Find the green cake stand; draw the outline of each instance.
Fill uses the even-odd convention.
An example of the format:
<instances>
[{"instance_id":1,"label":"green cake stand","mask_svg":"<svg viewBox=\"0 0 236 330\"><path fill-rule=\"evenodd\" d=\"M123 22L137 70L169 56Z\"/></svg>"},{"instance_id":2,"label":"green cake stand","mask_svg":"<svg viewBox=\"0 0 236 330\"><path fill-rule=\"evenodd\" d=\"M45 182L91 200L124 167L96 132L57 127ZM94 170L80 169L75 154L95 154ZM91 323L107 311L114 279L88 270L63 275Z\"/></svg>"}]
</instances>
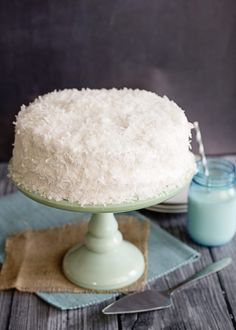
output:
<instances>
[{"instance_id":1,"label":"green cake stand","mask_svg":"<svg viewBox=\"0 0 236 330\"><path fill-rule=\"evenodd\" d=\"M83 245L79 244L70 249L63 258L63 271L65 275L70 281L79 286L85 288L99 290L111 290L121 288L130 285L141 277L144 272L145 268L144 256L138 248L127 241L123 240L121 232L118 229L118 225L113 213L135 210L152 206L172 197L181 191L183 187L174 189L161 194L155 198L149 199L142 201L139 200L128 203L107 205L86 205L82 206L77 203L71 203L67 201L58 201L46 199L38 194L28 191L21 186L15 183L18 189L25 195L33 200L51 207L78 212L86 212L93 213L88 225L88 230ZM185 187L191 181L190 176L186 181Z\"/></svg>"}]
</instances>

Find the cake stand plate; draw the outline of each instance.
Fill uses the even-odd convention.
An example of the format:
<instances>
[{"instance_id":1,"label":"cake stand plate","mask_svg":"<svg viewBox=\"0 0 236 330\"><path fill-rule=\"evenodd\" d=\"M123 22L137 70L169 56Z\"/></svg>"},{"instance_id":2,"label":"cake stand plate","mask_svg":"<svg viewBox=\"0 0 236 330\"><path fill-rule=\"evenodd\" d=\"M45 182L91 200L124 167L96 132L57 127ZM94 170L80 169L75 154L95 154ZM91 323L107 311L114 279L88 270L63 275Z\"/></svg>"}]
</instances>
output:
<instances>
[{"instance_id":1,"label":"cake stand plate","mask_svg":"<svg viewBox=\"0 0 236 330\"><path fill-rule=\"evenodd\" d=\"M143 201L135 201L128 203L104 205L81 205L77 203L71 203L67 201L56 201L45 198L36 193L31 192L19 185L15 183L18 189L28 197L40 203L56 208L79 212L90 212L93 214L89 222L87 234L83 245L79 244L68 251L63 260L63 270L66 277L72 282L81 287L90 289L101 290L112 290L128 286L140 278L144 272L145 268L144 258L140 250L132 244L123 240L122 235L118 229L118 225L113 213L130 211L152 206L172 197L181 191L183 187L170 190L167 190L155 198L148 199ZM184 187L190 182L192 176L187 178Z\"/></svg>"}]
</instances>

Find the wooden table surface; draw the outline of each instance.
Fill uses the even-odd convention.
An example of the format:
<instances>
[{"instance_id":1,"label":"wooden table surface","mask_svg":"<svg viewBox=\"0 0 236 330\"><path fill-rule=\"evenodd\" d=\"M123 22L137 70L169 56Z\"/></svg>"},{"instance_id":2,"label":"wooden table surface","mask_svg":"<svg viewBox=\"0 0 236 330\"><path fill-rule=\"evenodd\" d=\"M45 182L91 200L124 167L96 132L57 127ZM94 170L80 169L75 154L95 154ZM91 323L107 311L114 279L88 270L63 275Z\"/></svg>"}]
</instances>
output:
<instances>
[{"instance_id":1,"label":"wooden table surface","mask_svg":"<svg viewBox=\"0 0 236 330\"><path fill-rule=\"evenodd\" d=\"M190 241L185 232L186 214L161 214L144 211L143 213L174 235L200 252L202 256L199 260L157 280L154 286L161 289L165 289L175 285L213 261L226 257L231 257L234 261L227 269L203 279L185 290L176 293L173 298L173 307L160 311L118 316L106 316L101 313L101 309L107 305L111 300L91 307L65 311L61 311L49 305L31 293L22 293L15 290L0 291L0 330L11 329L35 330L40 329L47 330L62 329L94 329L98 330L131 329L172 329L180 330L187 329L220 329L225 330L236 329L236 237L228 244L222 247L212 248L199 247ZM14 191L13 187L6 176L6 164L0 164L0 194L5 195ZM236 161L236 156L229 158Z\"/></svg>"}]
</instances>

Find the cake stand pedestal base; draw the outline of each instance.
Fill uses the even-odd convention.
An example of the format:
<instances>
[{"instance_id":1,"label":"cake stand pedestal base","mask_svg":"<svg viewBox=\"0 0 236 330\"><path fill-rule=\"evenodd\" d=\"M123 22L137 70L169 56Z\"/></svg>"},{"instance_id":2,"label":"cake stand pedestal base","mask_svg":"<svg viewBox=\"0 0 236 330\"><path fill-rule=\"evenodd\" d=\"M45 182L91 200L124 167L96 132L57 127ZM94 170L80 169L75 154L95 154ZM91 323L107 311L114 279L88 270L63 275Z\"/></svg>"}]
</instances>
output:
<instances>
[{"instance_id":1,"label":"cake stand pedestal base","mask_svg":"<svg viewBox=\"0 0 236 330\"><path fill-rule=\"evenodd\" d=\"M65 256L63 262L63 271L67 278L72 282L84 288L102 290L111 290L121 288L131 284L141 277L145 268L144 258L140 250L132 244L123 240L122 235L118 229L118 225L113 213L99 213L93 215L89 223L84 245L78 245L69 250Z\"/></svg>"},{"instance_id":2,"label":"cake stand pedestal base","mask_svg":"<svg viewBox=\"0 0 236 330\"><path fill-rule=\"evenodd\" d=\"M81 205L78 203L72 203L66 200L58 201L48 199L36 193L29 191L16 183L18 189L28 197L40 203L56 208L78 212L89 212L93 214L88 226L88 231L86 235L84 245L76 246L69 250L65 256L63 262L63 270L66 277L72 282L84 288L99 290L112 290L124 287L131 284L141 277L144 272L145 266L144 257L139 249L130 243L123 240L122 235L119 231L117 222L112 212L126 212L152 206L172 197L181 191L191 180L194 173L190 172L186 174L183 186L171 189L167 189L155 197L144 200L138 200L125 203L102 205Z\"/></svg>"}]
</instances>

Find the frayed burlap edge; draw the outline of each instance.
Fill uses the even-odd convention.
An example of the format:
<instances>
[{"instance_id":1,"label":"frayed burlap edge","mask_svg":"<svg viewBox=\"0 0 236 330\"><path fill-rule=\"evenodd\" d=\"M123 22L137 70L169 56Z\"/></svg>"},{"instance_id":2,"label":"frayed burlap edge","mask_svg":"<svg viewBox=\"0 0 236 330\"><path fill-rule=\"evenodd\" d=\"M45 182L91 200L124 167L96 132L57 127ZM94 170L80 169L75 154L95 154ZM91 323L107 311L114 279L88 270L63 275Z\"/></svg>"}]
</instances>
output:
<instances>
[{"instance_id":1,"label":"frayed burlap edge","mask_svg":"<svg viewBox=\"0 0 236 330\"><path fill-rule=\"evenodd\" d=\"M121 289L101 291L85 289L77 286L70 282L64 275L62 271L62 259L65 254L73 245L82 243L87 229L87 221L81 220L74 224L67 224L63 226L50 228L41 230L28 230L11 236L7 239L5 248L6 252L6 259L2 267L0 274L0 290L15 288L20 291L31 292L43 291L50 292L90 293L95 292L105 293L118 292L126 293L136 291L142 289L146 283L147 271L147 245L149 230L149 225L148 221L142 221L130 216L122 216L118 218L119 228L122 233L124 238L138 247L144 255L146 265L144 274L134 283L126 287Z\"/></svg>"}]
</instances>

